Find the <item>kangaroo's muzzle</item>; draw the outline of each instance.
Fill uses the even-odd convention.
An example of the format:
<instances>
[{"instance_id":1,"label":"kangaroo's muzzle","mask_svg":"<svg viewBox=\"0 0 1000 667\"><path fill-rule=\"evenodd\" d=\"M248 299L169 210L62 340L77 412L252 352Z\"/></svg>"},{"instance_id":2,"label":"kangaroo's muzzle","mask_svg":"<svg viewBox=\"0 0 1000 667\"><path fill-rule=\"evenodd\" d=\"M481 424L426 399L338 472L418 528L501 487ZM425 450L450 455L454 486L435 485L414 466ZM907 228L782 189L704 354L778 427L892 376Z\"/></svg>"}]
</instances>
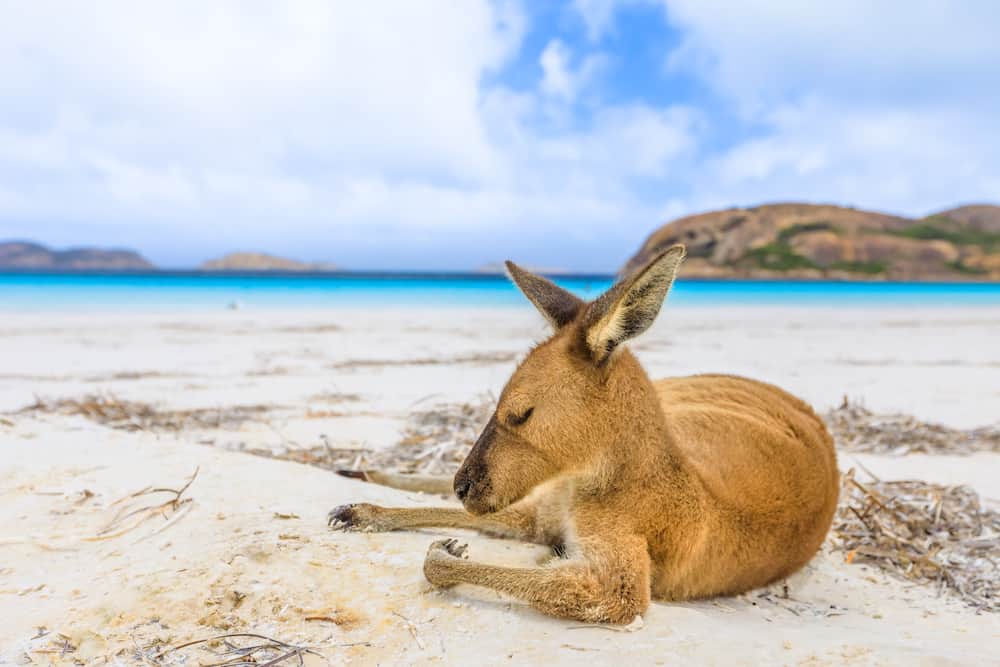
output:
<instances>
[{"instance_id":1,"label":"kangaroo's muzzle","mask_svg":"<svg viewBox=\"0 0 1000 667\"><path fill-rule=\"evenodd\" d=\"M497 435L496 416L491 418L455 476L454 483L454 490L456 495L470 513L475 514L483 514L493 510L488 500L492 490L489 475L489 455Z\"/></svg>"}]
</instances>

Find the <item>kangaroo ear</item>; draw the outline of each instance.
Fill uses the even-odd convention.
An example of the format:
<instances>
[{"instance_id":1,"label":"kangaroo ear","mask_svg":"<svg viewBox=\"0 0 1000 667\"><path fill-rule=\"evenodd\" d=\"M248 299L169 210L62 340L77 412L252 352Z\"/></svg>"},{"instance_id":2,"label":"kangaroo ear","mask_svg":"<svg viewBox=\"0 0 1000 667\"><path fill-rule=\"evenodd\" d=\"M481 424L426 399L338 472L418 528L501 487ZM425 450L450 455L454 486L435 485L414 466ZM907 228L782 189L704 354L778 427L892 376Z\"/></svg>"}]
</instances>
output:
<instances>
[{"instance_id":1,"label":"kangaroo ear","mask_svg":"<svg viewBox=\"0 0 1000 667\"><path fill-rule=\"evenodd\" d=\"M582 300L547 279L527 271L519 267L511 261L506 261L506 265L511 279L528 299L550 323L557 330L572 322L584 304Z\"/></svg>"},{"instance_id":2,"label":"kangaroo ear","mask_svg":"<svg viewBox=\"0 0 1000 667\"><path fill-rule=\"evenodd\" d=\"M620 281L592 303L584 319L583 328L586 343L595 362L599 365L606 363L616 349L627 340L640 334L650 327L657 315L675 279L677 271L685 255L684 245L674 245L656 256L644 266Z\"/></svg>"}]
</instances>

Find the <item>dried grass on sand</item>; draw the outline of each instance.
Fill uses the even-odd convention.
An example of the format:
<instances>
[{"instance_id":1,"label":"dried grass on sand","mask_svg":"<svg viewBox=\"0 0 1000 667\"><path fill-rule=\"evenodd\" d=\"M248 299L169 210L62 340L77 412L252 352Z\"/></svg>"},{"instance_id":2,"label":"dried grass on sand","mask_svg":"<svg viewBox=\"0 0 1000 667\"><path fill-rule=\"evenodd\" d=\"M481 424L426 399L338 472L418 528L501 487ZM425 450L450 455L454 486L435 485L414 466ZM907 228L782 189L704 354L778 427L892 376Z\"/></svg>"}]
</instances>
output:
<instances>
[{"instance_id":1,"label":"dried grass on sand","mask_svg":"<svg viewBox=\"0 0 1000 667\"><path fill-rule=\"evenodd\" d=\"M852 469L844 477L841 499L832 531L835 547L845 552L847 562L869 562L901 578L936 586L939 592L949 591L959 596L966 604L979 610L1000 611L1000 513L981 507L978 495L968 487L930 484L918 480L858 482Z\"/></svg>"},{"instance_id":2,"label":"dried grass on sand","mask_svg":"<svg viewBox=\"0 0 1000 667\"><path fill-rule=\"evenodd\" d=\"M474 402L441 404L411 414L400 441L394 446L381 450L333 446L325 439L319 444L308 447L285 447L274 449L247 449L243 451L266 457L296 461L330 470L347 469L372 469L429 475L451 475L455 472L476 440L493 409L495 398L484 396Z\"/></svg>"},{"instance_id":3,"label":"dried grass on sand","mask_svg":"<svg viewBox=\"0 0 1000 667\"><path fill-rule=\"evenodd\" d=\"M840 407L827 412L824 417L839 449L846 451L890 455L903 455L911 453L965 455L983 451L1000 453L1000 426L992 426L963 430L921 421L912 416L900 414L883 415L875 414L861 405L849 401L845 398Z\"/></svg>"},{"instance_id":4,"label":"dried grass on sand","mask_svg":"<svg viewBox=\"0 0 1000 667\"><path fill-rule=\"evenodd\" d=\"M112 428L129 431L180 431L191 428L211 429L216 428L234 428L248 421L258 420L276 408L272 406L256 405L184 410L163 410L142 402L122 400L112 394L91 394L78 399L66 398L52 400L36 397L35 403L24 408L20 412L29 414L36 413L55 414L71 416L78 415Z\"/></svg>"},{"instance_id":5,"label":"dried grass on sand","mask_svg":"<svg viewBox=\"0 0 1000 667\"><path fill-rule=\"evenodd\" d=\"M453 404L444 404L412 413L400 442L395 446L373 456L371 464L376 467L420 474L453 474L463 461L489 418L495 404L494 397L484 395L474 402Z\"/></svg>"}]
</instances>

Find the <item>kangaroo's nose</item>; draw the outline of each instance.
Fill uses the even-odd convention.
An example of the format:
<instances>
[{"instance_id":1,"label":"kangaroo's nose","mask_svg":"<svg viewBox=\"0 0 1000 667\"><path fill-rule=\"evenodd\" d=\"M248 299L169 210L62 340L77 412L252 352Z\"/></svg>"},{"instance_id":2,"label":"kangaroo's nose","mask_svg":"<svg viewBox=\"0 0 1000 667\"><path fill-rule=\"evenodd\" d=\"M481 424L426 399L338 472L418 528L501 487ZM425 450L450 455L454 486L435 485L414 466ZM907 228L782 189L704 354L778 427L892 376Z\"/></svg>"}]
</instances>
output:
<instances>
[{"instance_id":1,"label":"kangaroo's nose","mask_svg":"<svg viewBox=\"0 0 1000 667\"><path fill-rule=\"evenodd\" d=\"M454 487L455 492L459 500L464 500L468 493L471 487L471 483L467 480L456 480Z\"/></svg>"}]
</instances>

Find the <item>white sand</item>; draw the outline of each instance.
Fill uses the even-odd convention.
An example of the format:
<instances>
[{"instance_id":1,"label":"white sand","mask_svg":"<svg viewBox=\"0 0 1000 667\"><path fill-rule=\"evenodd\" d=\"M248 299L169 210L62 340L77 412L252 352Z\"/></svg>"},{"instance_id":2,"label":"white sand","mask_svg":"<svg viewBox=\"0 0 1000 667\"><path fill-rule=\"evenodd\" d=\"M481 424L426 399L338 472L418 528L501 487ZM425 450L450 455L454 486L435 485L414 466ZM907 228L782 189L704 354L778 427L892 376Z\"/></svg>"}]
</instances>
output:
<instances>
[{"instance_id":1,"label":"white sand","mask_svg":"<svg viewBox=\"0 0 1000 667\"><path fill-rule=\"evenodd\" d=\"M107 429L79 417L16 415L0 423L0 664L60 659L50 651L59 632L77 649L62 659L133 661L135 650L158 639L169 644L235 631L257 632L318 647L332 663L526 664L564 662L659 664L990 664L1000 652L1000 617L973 612L924 588L903 584L826 551L790 583L791 600L774 603L754 595L690 604L653 604L638 631L625 633L547 618L491 592L462 587L445 593L434 591L420 573L424 552L441 531L371 535L329 533L323 520L331 506L355 500L397 505L436 504L443 501L344 480L322 470L198 444L205 432L164 436ZM16 410L40 395L56 399L103 391L169 408L264 404L288 406L273 423L208 434L220 446L314 445L323 433L334 446L384 446L395 442L408 412L419 402L458 401L501 388L518 356L545 333L539 317L528 309L434 311L241 312L134 315L0 314L0 411ZM961 427L1000 421L1000 312L994 309L876 310L674 308L635 347L653 376L715 371L736 372L775 382L826 409L847 395L878 411L902 411ZM1000 455L968 457L844 455L842 468L856 459L886 479L912 477L948 483L969 483L993 502L1000 498ZM180 487L196 467L201 471L187 493L194 501L172 525L155 518L119 538L88 542L115 513L114 501L148 485ZM529 565L546 555L543 548L463 534L474 559ZM327 391L358 395L359 400L331 405L314 397ZM310 420L306 410L333 408L348 414ZM449 363L404 365L405 360L441 360ZM184 654L209 662L209 654L192 649ZM32 640L42 625L50 634Z\"/></svg>"}]
</instances>

